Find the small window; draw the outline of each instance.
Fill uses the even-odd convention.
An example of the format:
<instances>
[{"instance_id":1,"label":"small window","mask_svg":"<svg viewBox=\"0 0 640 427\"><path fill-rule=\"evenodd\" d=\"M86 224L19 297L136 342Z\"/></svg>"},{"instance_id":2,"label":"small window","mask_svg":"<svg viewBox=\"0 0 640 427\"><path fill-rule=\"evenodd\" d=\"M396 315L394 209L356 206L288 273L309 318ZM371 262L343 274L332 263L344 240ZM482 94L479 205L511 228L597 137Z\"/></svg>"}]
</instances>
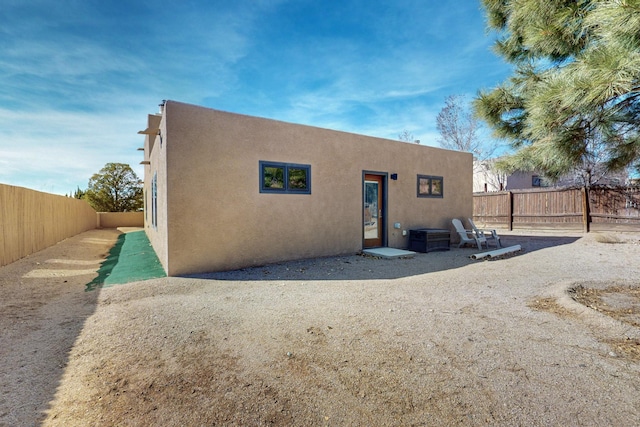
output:
<instances>
[{"instance_id":1,"label":"small window","mask_svg":"<svg viewBox=\"0 0 640 427\"><path fill-rule=\"evenodd\" d=\"M549 181L544 177L544 176L532 175L532 187L549 187L550 185Z\"/></svg>"},{"instance_id":2,"label":"small window","mask_svg":"<svg viewBox=\"0 0 640 427\"><path fill-rule=\"evenodd\" d=\"M418 175L417 178L417 196L420 197L443 198L443 177L436 176Z\"/></svg>"},{"instance_id":3,"label":"small window","mask_svg":"<svg viewBox=\"0 0 640 427\"><path fill-rule=\"evenodd\" d=\"M282 163L259 161L260 173L260 193L267 193L311 194L311 165L305 165Z\"/></svg>"},{"instance_id":4,"label":"small window","mask_svg":"<svg viewBox=\"0 0 640 427\"><path fill-rule=\"evenodd\" d=\"M157 217L158 213L157 202L157 171L152 178L151 187L152 196L151 207L151 220L153 228L157 229L158 222Z\"/></svg>"}]
</instances>

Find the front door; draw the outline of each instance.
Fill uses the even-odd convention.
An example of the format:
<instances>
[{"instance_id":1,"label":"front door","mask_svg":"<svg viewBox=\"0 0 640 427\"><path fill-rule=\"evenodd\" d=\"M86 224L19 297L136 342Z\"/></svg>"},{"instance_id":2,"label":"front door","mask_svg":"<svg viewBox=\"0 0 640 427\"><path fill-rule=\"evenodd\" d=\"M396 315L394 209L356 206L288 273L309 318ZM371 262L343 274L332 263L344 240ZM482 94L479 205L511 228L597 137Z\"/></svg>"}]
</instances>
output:
<instances>
[{"instance_id":1,"label":"front door","mask_svg":"<svg viewBox=\"0 0 640 427\"><path fill-rule=\"evenodd\" d=\"M383 245L383 235L384 231L383 224L383 215L384 211L383 198L383 192L384 176L365 174L364 181L363 219L364 248L375 247L379 247Z\"/></svg>"}]
</instances>

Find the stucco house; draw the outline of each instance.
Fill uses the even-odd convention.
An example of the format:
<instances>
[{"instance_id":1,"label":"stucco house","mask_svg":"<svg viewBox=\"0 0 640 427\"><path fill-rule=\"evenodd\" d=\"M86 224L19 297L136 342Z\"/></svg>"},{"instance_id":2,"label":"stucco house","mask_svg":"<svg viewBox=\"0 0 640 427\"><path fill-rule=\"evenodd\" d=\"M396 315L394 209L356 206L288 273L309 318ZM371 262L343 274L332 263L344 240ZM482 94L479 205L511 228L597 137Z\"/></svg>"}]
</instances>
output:
<instances>
[{"instance_id":1,"label":"stucco house","mask_svg":"<svg viewBox=\"0 0 640 427\"><path fill-rule=\"evenodd\" d=\"M482 161L474 161L473 180L473 192L492 192L540 188L545 187L570 187L583 186L584 182L583 178L578 172L565 175L555 182L552 182L539 172L519 171L509 174L500 173L493 170L492 165L498 159L491 159ZM614 172L605 171L601 168L596 167L591 184L615 186L619 186L627 184L629 180L628 172L625 170Z\"/></svg>"},{"instance_id":2,"label":"stucco house","mask_svg":"<svg viewBox=\"0 0 640 427\"><path fill-rule=\"evenodd\" d=\"M169 276L228 270L289 260L356 253L367 247L408 248L408 230L415 228L449 228L452 217L466 218L472 215L472 155L466 153L220 111L173 101L164 101L159 114L148 115L144 146L145 182L145 230L166 272Z\"/></svg>"},{"instance_id":3,"label":"stucco house","mask_svg":"<svg viewBox=\"0 0 640 427\"><path fill-rule=\"evenodd\" d=\"M517 189L521 189L536 188L548 186L547 182L541 174L532 172L519 171L509 174L502 173L494 171L491 166L495 159L481 161L474 161L473 165L473 192L490 192L505 191Z\"/></svg>"}]
</instances>

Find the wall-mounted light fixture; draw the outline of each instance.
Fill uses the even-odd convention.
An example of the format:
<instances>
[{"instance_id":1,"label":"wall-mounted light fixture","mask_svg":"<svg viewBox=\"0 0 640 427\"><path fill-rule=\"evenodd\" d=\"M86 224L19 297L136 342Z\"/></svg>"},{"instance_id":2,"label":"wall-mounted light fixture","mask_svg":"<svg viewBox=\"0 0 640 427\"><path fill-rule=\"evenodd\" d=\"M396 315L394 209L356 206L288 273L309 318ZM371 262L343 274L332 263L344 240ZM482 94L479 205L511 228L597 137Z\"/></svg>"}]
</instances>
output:
<instances>
[{"instance_id":1,"label":"wall-mounted light fixture","mask_svg":"<svg viewBox=\"0 0 640 427\"><path fill-rule=\"evenodd\" d=\"M394 174L390 174L392 175L390 176L392 180L397 180L398 178L398 177L397 173L392 173Z\"/></svg>"}]
</instances>

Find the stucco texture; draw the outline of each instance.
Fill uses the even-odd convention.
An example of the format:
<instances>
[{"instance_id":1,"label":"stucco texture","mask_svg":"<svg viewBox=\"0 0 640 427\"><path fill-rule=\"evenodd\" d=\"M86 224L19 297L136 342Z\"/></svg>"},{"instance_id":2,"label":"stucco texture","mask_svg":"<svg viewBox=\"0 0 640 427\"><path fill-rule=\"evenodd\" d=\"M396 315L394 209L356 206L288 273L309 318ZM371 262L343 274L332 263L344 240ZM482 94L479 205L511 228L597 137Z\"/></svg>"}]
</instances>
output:
<instances>
[{"instance_id":1,"label":"stucco texture","mask_svg":"<svg viewBox=\"0 0 640 427\"><path fill-rule=\"evenodd\" d=\"M359 252L363 246L363 175L366 170L386 176L387 197L385 246L403 248L408 247L408 237L402 236L402 230L425 227L450 228L450 218L472 216L472 155L413 144L229 113L167 100L160 123L157 116L149 116L162 133L162 145L159 136L148 136L145 145L145 158L150 160L145 176L145 189L155 172L158 177L158 227L150 226L149 214L145 215L147 233L168 275L227 270L288 260ZM260 192L259 161L305 164L311 166L311 194L269 194ZM417 174L443 176L444 198L418 198ZM402 229L394 229L392 224L400 222ZM390 174L397 174L397 180L390 179Z\"/></svg>"}]
</instances>

